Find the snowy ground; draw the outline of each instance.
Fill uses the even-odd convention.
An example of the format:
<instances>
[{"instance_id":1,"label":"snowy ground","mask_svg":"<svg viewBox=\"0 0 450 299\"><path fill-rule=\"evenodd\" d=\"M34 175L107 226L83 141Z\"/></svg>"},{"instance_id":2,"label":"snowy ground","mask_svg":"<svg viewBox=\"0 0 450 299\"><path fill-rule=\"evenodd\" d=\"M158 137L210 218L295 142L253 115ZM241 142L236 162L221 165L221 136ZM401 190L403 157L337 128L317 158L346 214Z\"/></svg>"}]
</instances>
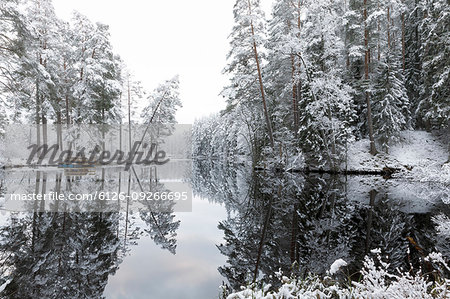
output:
<instances>
[{"instance_id":1,"label":"snowy ground","mask_svg":"<svg viewBox=\"0 0 450 299\"><path fill-rule=\"evenodd\" d=\"M430 133L423 131L404 131L401 135L401 142L390 147L389 154L380 151L375 157L369 154L369 139L364 139L356 142L350 148L348 153L347 170L381 170L386 166L403 170L398 175L416 180L423 181L438 182L446 184L450 184L450 169L448 143L446 144Z\"/></svg>"}]
</instances>

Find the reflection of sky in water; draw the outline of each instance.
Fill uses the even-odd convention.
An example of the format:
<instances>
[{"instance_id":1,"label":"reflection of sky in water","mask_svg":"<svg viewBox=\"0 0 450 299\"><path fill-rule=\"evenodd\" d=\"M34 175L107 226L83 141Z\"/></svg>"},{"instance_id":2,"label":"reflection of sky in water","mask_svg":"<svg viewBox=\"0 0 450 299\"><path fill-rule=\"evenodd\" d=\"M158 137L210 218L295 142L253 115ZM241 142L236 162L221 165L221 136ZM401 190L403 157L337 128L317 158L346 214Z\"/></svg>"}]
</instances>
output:
<instances>
[{"instance_id":1,"label":"reflection of sky in water","mask_svg":"<svg viewBox=\"0 0 450 299\"><path fill-rule=\"evenodd\" d=\"M222 282L223 278L216 269L225 263L226 258L220 254L216 247L222 240L222 233L217 227L218 223L226 218L226 212L224 207L198 198L193 198L193 213L176 213L177 220L181 220L180 228L177 232L177 252L175 256L155 245L149 237L140 239L137 246L132 247L130 255L127 256L114 276L110 276L104 295L108 299L125 298L129 299L190 298L217 298L219 293L219 286Z\"/></svg>"}]
</instances>

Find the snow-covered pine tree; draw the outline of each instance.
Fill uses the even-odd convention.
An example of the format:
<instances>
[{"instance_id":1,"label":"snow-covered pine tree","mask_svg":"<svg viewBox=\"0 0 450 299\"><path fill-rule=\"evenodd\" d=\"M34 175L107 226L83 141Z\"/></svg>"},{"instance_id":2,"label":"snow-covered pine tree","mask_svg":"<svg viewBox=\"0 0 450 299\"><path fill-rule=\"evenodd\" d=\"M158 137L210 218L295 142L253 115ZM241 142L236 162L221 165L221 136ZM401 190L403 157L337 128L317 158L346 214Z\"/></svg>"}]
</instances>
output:
<instances>
[{"instance_id":1,"label":"snow-covered pine tree","mask_svg":"<svg viewBox=\"0 0 450 299\"><path fill-rule=\"evenodd\" d=\"M6 110L2 115L3 121L0 122L5 123L9 117L14 121L18 122L21 115L20 111L21 105L19 94L23 89L20 85L20 81L16 80L17 76L17 72L20 68L20 63L25 53L24 41L29 34L25 24L25 17L21 14L17 0L5 0L0 3L0 36L0 106L9 110L9 115L6 114Z\"/></svg>"},{"instance_id":2,"label":"snow-covered pine tree","mask_svg":"<svg viewBox=\"0 0 450 299\"><path fill-rule=\"evenodd\" d=\"M60 21L56 16L54 8L51 0L32 0L25 2L26 20L26 24L29 34L24 44L26 53L21 60L21 68L20 77L24 92L21 97L22 101L22 105L27 111L30 117L36 124L37 142L47 143L47 124L50 118L55 118L55 108L59 99L58 89L59 77L59 69L62 64L60 52L58 49L60 38ZM30 106L30 98L35 99Z\"/></svg>"},{"instance_id":3,"label":"snow-covered pine tree","mask_svg":"<svg viewBox=\"0 0 450 299\"><path fill-rule=\"evenodd\" d=\"M148 123L150 121L162 123L167 124L172 124L176 123L175 116L177 111L182 105L180 98L179 85L180 83L178 74L172 78L164 82L157 87L148 97L149 103L143 110L141 116L145 122L143 123Z\"/></svg>"},{"instance_id":4,"label":"snow-covered pine tree","mask_svg":"<svg viewBox=\"0 0 450 299\"><path fill-rule=\"evenodd\" d=\"M277 0L273 5L272 18L269 24L269 37L266 44L268 51L268 63L266 67L266 84L268 92L273 100L271 109L272 113L274 135L282 151L288 153L288 155L295 154L299 146L299 140L298 136L300 112L299 109L299 104L302 94L301 90L304 83L301 78L301 74L304 70L299 55L303 50L305 44L301 42L301 17L303 6L302 1Z\"/></svg>"},{"instance_id":5,"label":"snow-covered pine tree","mask_svg":"<svg viewBox=\"0 0 450 299\"><path fill-rule=\"evenodd\" d=\"M264 56L260 50L264 44L265 38L265 23L264 14L260 7L260 0L237 0L234 6L234 16L235 24L230 35L230 43L231 47L228 57L229 62L224 71L230 76L230 85L224 88L222 95L226 98L227 106L226 112L239 111L235 116L242 116L248 119L240 119L238 118L234 121L241 122L242 126L248 127L247 138L259 153L261 145L269 141L267 145L273 145L272 130L269 108L270 104L266 100L266 96L263 84L263 67Z\"/></svg>"},{"instance_id":6,"label":"snow-covered pine tree","mask_svg":"<svg viewBox=\"0 0 450 299\"><path fill-rule=\"evenodd\" d=\"M72 118L75 123L85 122L86 123L106 123L112 120L118 119L120 114L120 98L122 89L121 74L121 67L122 63L119 57L113 53L110 39L109 26L99 23L94 25L84 16L76 12L73 17L73 29L74 37L73 39L75 51L75 67L78 78L74 86L74 90L75 112Z\"/></svg>"},{"instance_id":7,"label":"snow-covered pine tree","mask_svg":"<svg viewBox=\"0 0 450 299\"><path fill-rule=\"evenodd\" d=\"M83 106L87 108L84 117L84 121L96 123L105 123L109 120L117 120L119 116L120 99L122 87L120 68L121 63L120 58L113 54L110 42L109 26L97 22L93 38L93 42L90 50L91 56L88 60L88 65L86 75L91 92L88 100Z\"/></svg>"},{"instance_id":8,"label":"snow-covered pine tree","mask_svg":"<svg viewBox=\"0 0 450 299\"><path fill-rule=\"evenodd\" d=\"M152 123L151 127L151 133L147 136L148 144L159 144L163 142L162 137L171 135L174 130L174 125L176 122L175 116L178 108L182 107L179 90L179 76L177 75L159 85L147 98L149 102L147 106L142 110L141 117L145 125Z\"/></svg>"}]
</instances>

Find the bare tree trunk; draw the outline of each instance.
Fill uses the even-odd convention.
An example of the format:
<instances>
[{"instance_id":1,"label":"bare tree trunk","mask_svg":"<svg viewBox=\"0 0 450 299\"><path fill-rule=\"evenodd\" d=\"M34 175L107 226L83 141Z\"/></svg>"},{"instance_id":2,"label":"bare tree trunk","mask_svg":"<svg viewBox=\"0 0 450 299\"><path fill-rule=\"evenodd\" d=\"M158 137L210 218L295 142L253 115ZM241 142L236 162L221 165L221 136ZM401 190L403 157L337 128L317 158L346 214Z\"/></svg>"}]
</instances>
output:
<instances>
[{"instance_id":1,"label":"bare tree trunk","mask_svg":"<svg viewBox=\"0 0 450 299\"><path fill-rule=\"evenodd\" d=\"M253 44L254 56L256 63L258 75L258 77L260 89L263 105L264 112L267 128L270 141L272 148L274 148L274 142L272 128L268 112L265 95L260 65L256 42L254 38L255 34L254 29L253 22L251 22L251 32L253 39ZM248 0L249 14L251 16L252 12L250 0Z\"/></svg>"},{"instance_id":2,"label":"bare tree trunk","mask_svg":"<svg viewBox=\"0 0 450 299\"><path fill-rule=\"evenodd\" d=\"M124 250L126 249L127 243L128 226L129 220L129 208L130 202L129 202L131 194L131 185L132 181L131 172L129 172L128 182L127 197L126 207L125 216L125 223L124 242Z\"/></svg>"},{"instance_id":3,"label":"bare tree trunk","mask_svg":"<svg viewBox=\"0 0 450 299\"><path fill-rule=\"evenodd\" d=\"M391 43L390 26L390 8L388 5L387 10L387 44L389 50L390 48Z\"/></svg>"},{"instance_id":4,"label":"bare tree trunk","mask_svg":"<svg viewBox=\"0 0 450 299\"><path fill-rule=\"evenodd\" d=\"M46 116L42 110L42 130L43 130L42 134L43 144L48 144L47 129L47 120Z\"/></svg>"},{"instance_id":5,"label":"bare tree trunk","mask_svg":"<svg viewBox=\"0 0 450 299\"><path fill-rule=\"evenodd\" d=\"M63 145L62 128L62 114L60 109L58 112L57 110L57 121L56 125L57 135L57 142L60 151L63 151Z\"/></svg>"},{"instance_id":6,"label":"bare tree trunk","mask_svg":"<svg viewBox=\"0 0 450 299\"><path fill-rule=\"evenodd\" d=\"M254 277L253 282L255 282L257 278L258 274L259 267L261 260L262 253L263 247L265 240L266 232L269 225L270 220L272 212L272 206L273 198L270 198L269 207L266 216L261 233L261 236L258 248L258 251L256 263L254 273ZM280 190L279 188L279 192L280 194Z\"/></svg>"},{"instance_id":7,"label":"bare tree trunk","mask_svg":"<svg viewBox=\"0 0 450 299\"><path fill-rule=\"evenodd\" d=\"M66 123L68 127L70 124L70 104L68 95L65 96L66 112Z\"/></svg>"},{"instance_id":8,"label":"bare tree trunk","mask_svg":"<svg viewBox=\"0 0 450 299\"><path fill-rule=\"evenodd\" d=\"M380 41L381 31L381 27L379 18L377 15L377 29L378 33L377 54L377 61L380 61L381 57L381 46ZM380 0L378 0L377 5L378 10L380 10Z\"/></svg>"},{"instance_id":9,"label":"bare tree trunk","mask_svg":"<svg viewBox=\"0 0 450 299\"><path fill-rule=\"evenodd\" d=\"M131 151L132 146L132 142L131 129L132 129L131 124L131 96L130 85L129 76L128 79L128 117L129 135L129 147Z\"/></svg>"},{"instance_id":10,"label":"bare tree trunk","mask_svg":"<svg viewBox=\"0 0 450 299\"><path fill-rule=\"evenodd\" d=\"M369 35L367 23L367 0L364 0L364 9L363 13L364 17L364 35L365 55L365 59L364 63L365 67L365 79L367 83L369 79L369 71L370 55L369 44L368 46ZM370 147L370 153L375 156L377 152L374 139L373 132L372 113L371 108L370 95L367 90L365 93L367 108L368 127L369 131Z\"/></svg>"},{"instance_id":11,"label":"bare tree trunk","mask_svg":"<svg viewBox=\"0 0 450 299\"><path fill-rule=\"evenodd\" d=\"M294 125L294 129L295 139L298 135L299 125L299 115L298 106L299 100L301 96L301 88L298 87L301 85L300 78L300 71L301 65L299 62L298 68L296 68L295 55L291 53L292 76L292 85L293 83L292 89L293 109ZM295 9L297 9L297 28L298 30L297 37L300 41L301 19L301 10L300 12L301 1L298 1L297 5L293 4ZM288 26L291 27L290 21Z\"/></svg>"},{"instance_id":12,"label":"bare tree trunk","mask_svg":"<svg viewBox=\"0 0 450 299\"><path fill-rule=\"evenodd\" d=\"M291 54L292 75L292 101L294 124L294 133L296 138L297 138L299 127L298 106L298 93L297 95L298 89L298 85L295 78L296 72L295 63L295 59L293 54Z\"/></svg>"},{"instance_id":13,"label":"bare tree trunk","mask_svg":"<svg viewBox=\"0 0 450 299\"><path fill-rule=\"evenodd\" d=\"M402 66L403 72L405 69L405 24L404 13L403 11L401 15L402 29L402 62Z\"/></svg>"},{"instance_id":14,"label":"bare tree trunk","mask_svg":"<svg viewBox=\"0 0 450 299\"><path fill-rule=\"evenodd\" d=\"M294 204L292 218L291 236L290 249L290 254L291 264L295 263L293 262L298 262L298 241L297 243L298 235L298 219L297 208L298 210L297 204Z\"/></svg>"},{"instance_id":15,"label":"bare tree trunk","mask_svg":"<svg viewBox=\"0 0 450 299\"><path fill-rule=\"evenodd\" d=\"M38 216L37 210L37 206L38 202L34 200L33 207L33 214L32 231L31 250L34 255L36 242L39 233L37 227L37 214ZM39 170L36 174L35 183L35 194L39 194L40 190L40 177L41 173Z\"/></svg>"},{"instance_id":16,"label":"bare tree trunk","mask_svg":"<svg viewBox=\"0 0 450 299\"><path fill-rule=\"evenodd\" d=\"M373 219L373 210L375 203L375 198L377 194L377 192L376 190L372 190L369 192L370 198L370 207L368 213L367 225L366 232L365 252L366 255L369 251L371 244L371 235Z\"/></svg>"},{"instance_id":17,"label":"bare tree trunk","mask_svg":"<svg viewBox=\"0 0 450 299\"><path fill-rule=\"evenodd\" d=\"M42 191L41 193L44 197L46 193L47 183L47 172L43 172L42 187ZM46 202L45 200L41 200L40 203L40 212L43 213L45 212L45 206Z\"/></svg>"},{"instance_id":18,"label":"bare tree trunk","mask_svg":"<svg viewBox=\"0 0 450 299\"><path fill-rule=\"evenodd\" d=\"M36 141L37 146L40 146L40 138L41 140L40 131L40 112L41 108L40 99L39 82L37 78L36 83L36 105L35 109L36 127Z\"/></svg>"}]
</instances>

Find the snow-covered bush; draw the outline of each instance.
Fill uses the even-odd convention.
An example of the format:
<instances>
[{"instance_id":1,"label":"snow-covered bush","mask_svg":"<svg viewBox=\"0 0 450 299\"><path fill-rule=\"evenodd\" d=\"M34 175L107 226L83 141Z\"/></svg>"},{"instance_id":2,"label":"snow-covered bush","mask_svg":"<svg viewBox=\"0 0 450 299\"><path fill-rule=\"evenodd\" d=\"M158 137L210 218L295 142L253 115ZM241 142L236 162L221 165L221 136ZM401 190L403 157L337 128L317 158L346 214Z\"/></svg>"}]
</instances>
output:
<instances>
[{"instance_id":1,"label":"snow-covered bush","mask_svg":"<svg viewBox=\"0 0 450 299\"><path fill-rule=\"evenodd\" d=\"M383 261L380 255L380 251L373 251L375 258L367 256L364 262L364 266L361 272L361 280L357 282L345 283L340 283L328 276L321 278L315 275L310 274L305 278L301 279L284 277L278 273L277 277L281 280L282 284L277 290L271 291L270 284L259 288L256 283L241 289L243 290L228 295L227 299L239 299L250 298L261 299L320 298L347 298L397 299L410 298L450 298L450 280L437 273L436 278L434 282L427 279L427 276L420 272L414 275L409 272L397 270L397 273L392 273L388 271L389 263ZM441 267L448 269L448 266L439 253L431 253L425 260L433 264L437 268ZM329 273L331 275L341 271L346 264L344 260L337 260L331 267Z\"/></svg>"}]
</instances>

